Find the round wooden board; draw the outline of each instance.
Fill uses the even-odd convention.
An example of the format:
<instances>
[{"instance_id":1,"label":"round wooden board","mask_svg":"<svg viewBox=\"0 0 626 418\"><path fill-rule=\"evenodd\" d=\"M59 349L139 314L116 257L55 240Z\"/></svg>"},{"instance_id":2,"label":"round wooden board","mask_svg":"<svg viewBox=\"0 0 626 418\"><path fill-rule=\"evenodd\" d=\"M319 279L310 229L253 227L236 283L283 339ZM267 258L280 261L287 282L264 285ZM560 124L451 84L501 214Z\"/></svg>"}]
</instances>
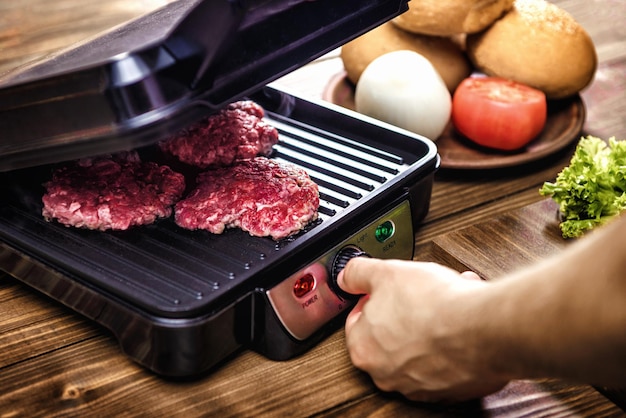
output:
<instances>
[{"instance_id":1,"label":"round wooden board","mask_svg":"<svg viewBox=\"0 0 626 418\"><path fill-rule=\"evenodd\" d=\"M465 138L455 130L450 122L440 137L435 140L441 159L441 168L456 169L488 169L509 167L527 163L541 159L561 150L579 138L585 120L586 112L584 104L580 96L576 95L567 99L548 102L548 116L546 125L538 137L521 150L513 152L503 152L478 146ZM323 98L330 102L350 109L355 111L354 92L354 86L347 78L344 72L340 72L330 80L323 94Z\"/></svg>"}]
</instances>

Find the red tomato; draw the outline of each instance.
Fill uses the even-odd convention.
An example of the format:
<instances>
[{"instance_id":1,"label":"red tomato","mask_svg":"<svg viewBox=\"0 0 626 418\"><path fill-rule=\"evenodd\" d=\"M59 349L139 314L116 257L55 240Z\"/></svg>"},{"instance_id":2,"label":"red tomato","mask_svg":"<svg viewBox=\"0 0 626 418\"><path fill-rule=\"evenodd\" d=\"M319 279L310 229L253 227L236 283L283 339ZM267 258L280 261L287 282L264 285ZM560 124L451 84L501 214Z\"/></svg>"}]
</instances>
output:
<instances>
[{"instance_id":1,"label":"red tomato","mask_svg":"<svg viewBox=\"0 0 626 418\"><path fill-rule=\"evenodd\" d=\"M541 91L517 82L494 77L469 77L461 82L453 94L452 113L452 122L456 129L463 135L480 145L494 149L510 151L522 148L537 136L542 130L545 125L547 116L547 104L545 94Z\"/></svg>"}]
</instances>

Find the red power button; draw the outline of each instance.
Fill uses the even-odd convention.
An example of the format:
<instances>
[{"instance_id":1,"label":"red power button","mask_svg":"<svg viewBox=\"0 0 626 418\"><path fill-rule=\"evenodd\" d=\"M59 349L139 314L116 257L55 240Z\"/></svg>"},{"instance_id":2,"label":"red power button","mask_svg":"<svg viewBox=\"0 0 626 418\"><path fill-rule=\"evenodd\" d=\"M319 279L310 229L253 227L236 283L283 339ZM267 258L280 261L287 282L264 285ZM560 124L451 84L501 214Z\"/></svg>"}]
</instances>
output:
<instances>
[{"instance_id":1,"label":"red power button","mask_svg":"<svg viewBox=\"0 0 626 418\"><path fill-rule=\"evenodd\" d=\"M297 279L294 284L293 288L293 292L296 297L300 298L304 296L313 290L315 286L315 279L313 275L308 273L303 276Z\"/></svg>"}]
</instances>

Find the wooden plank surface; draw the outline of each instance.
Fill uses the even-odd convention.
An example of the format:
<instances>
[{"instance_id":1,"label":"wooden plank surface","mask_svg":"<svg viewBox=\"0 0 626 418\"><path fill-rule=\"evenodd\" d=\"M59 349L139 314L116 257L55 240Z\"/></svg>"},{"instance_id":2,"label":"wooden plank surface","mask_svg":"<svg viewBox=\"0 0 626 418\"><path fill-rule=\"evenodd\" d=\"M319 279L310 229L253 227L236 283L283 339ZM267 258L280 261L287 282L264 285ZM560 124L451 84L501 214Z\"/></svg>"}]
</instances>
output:
<instances>
[{"instance_id":1,"label":"wooden plank surface","mask_svg":"<svg viewBox=\"0 0 626 418\"><path fill-rule=\"evenodd\" d=\"M136 1L116 0L101 1L97 0L57 0L53 1L43 0L28 0L22 1L0 0L0 75L21 65L40 58L117 26L172 2L174 0L140 0Z\"/></svg>"},{"instance_id":2,"label":"wooden plank surface","mask_svg":"<svg viewBox=\"0 0 626 418\"><path fill-rule=\"evenodd\" d=\"M169 416L204 416L206 411L219 411L221 416L288 416L296 409L298 416L322 415L337 416L399 416L407 414L427 417L472 416L489 413L495 416L524 416L547 415L617 417L625 413L593 388L585 385L572 385L554 380L515 381L502 390L479 401L444 407L411 403L397 397L379 394L366 376L350 366L343 343L343 334L340 330L305 356L286 362L271 362L252 352L245 352L207 378L191 381L169 381L150 374L119 353L116 342L96 327L70 316L70 323L83 334L81 338L67 341L65 346L37 350L38 336L47 341L41 329L51 329L67 337L66 327L54 327L53 318L66 313L64 308L45 302L37 318L29 318L33 309L26 304L22 313L28 318L22 327L13 321L2 322L1 330L37 327L38 332L26 341L30 356L0 368L0 405L18 405L17 409L6 410L26 416L50 416L66 410L77 416L99 410L116 415L135 416L161 414ZM510 212L495 219L438 237L433 241L430 255L422 254L423 258L477 271L486 278L493 279L514 268L531 262L566 245L558 234L554 204L547 199L534 205ZM7 278L2 289L2 296L22 305L23 287ZM159 401L137 404L136 399L158 396ZM8 350L15 353L24 352L24 347L12 347L8 343ZM325 396L321 404L318 394Z\"/></svg>"},{"instance_id":3,"label":"wooden plank surface","mask_svg":"<svg viewBox=\"0 0 626 418\"><path fill-rule=\"evenodd\" d=\"M0 273L0 416L50 417L117 416L372 416L383 417L544 416L621 417L626 414L593 387L550 380L513 382L501 391L479 401L449 406L416 404L378 391L367 377L349 364L341 329L304 355L286 362L274 362L246 350L208 376L189 381L165 380L138 366L120 352L116 341L102 328ZM558 250L564 242L553 234L554 208L536 191L545 180L552 180L568 161L572 148L543 162L506 171L437 173L429 213L416 235L417 246L416 259L438 261L459 269L472 268L493 281L505 272L531 262L546 253ZM0 0L0 73L165 5L167 0L120 1L69 0ZM554 1L573 14L592 35L601 61L595 81L582 95L589 113L583 132L605 137L613 135L626 139L626 76L626 26L621 22L626 13L624 0L562 0ZM319 98L329 79L342 68L336 52L278 81L313 98Z\"/></svg>"}]
</instances>

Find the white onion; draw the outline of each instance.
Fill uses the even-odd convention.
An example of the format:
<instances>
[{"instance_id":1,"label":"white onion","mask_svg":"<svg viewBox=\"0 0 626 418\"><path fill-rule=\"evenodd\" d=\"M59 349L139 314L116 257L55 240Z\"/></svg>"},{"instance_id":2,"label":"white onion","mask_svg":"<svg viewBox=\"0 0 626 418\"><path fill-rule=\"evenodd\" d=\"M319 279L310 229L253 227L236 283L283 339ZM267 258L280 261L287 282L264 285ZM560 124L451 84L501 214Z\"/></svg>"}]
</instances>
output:
<instances>
[{"instance_id":1,"label":"white onion","mask_svg":"<svg viewBox=\"0 0 626 418\"><path fill-rule=\"evenodd\" d=\"M451 112L451 95L443 80L428 59L413 51L401 50L385 54L377 58L366 67L357 84L355 94L355 104L358 112L435 140L442 134L450 118Z\"/></svg>"}]
</instances>

